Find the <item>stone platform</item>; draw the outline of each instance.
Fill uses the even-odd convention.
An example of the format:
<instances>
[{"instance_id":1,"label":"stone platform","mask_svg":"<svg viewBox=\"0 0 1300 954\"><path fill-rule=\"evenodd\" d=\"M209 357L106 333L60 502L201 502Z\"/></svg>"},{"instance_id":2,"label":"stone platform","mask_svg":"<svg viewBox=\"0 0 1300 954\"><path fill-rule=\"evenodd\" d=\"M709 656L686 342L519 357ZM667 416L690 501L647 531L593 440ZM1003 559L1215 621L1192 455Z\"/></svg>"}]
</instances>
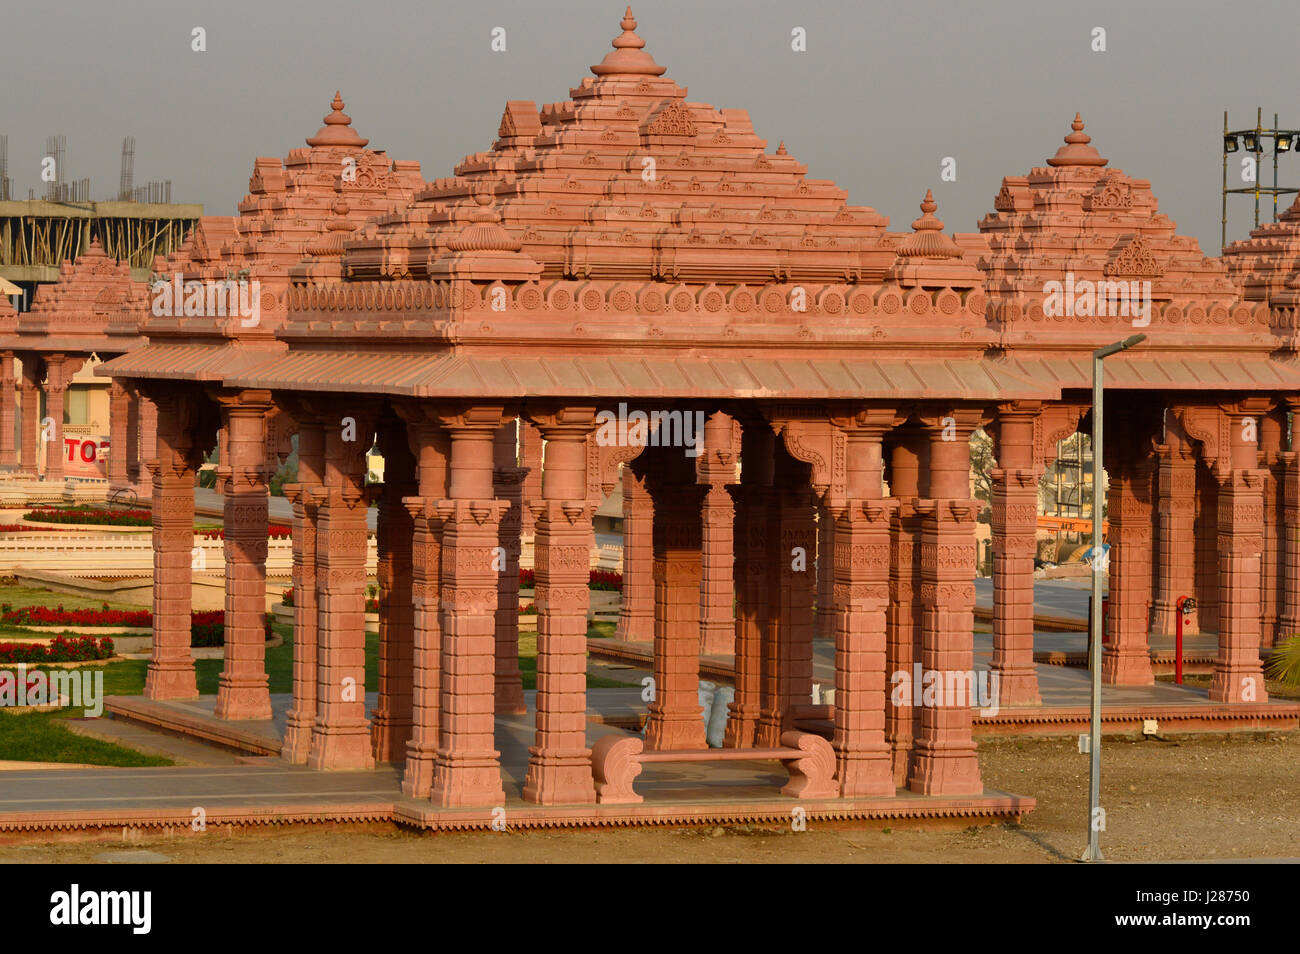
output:
<instances>
[{"instance_id":1,"label":"stone platform","mask_svg":"<svg viewBox=\"0 0 1300 954\"><path fill-rule=\"evenodd\" d=\"M1033 798L993 791L970 797L931 797L900 790L894 797L847 800L792 799L778 794L786 773L772 761L647 764L636 785L646 801L635 805L579 805L539 806L522 800L521 793L533 731L533 715L497 716L496 731L506 798L500 809L445 810L400 794L399 768L386 765L367 772L320 772L286 764L274 757L249 756L236 765L126 769L86 768L56 772L40 770L7 772L0 796L0 833L71 831L109 833L126 827L187 833L199 807L208 827L322 823L353 824L388 823L433 830L507 829L764 823L790 824L798 807L808 822L892 822L931 826L986 824L1018 820L1036 806ZM167 731L192 733L214 743L251 752L277 752L289 696L275 695L272 720L232 723L211 716L215 696L179 703L155 703L136 697L109 697L105 707L114 717L147 723ZM639 689L589 689L588 744L644 716ZM530 709L535 703L535 692L525 693Z\"/></svg>"},{"instance_id":2,"label":"stone platform","mask_svg":"<svg viewBox=\"0 0 1300 954\"><path fill-rule=\"evenodd\" d=\"M1103 733L1111 735L1141 735L1146 720L1156 719L1159 734L1186 732L1287 731L1300 727L1300 702L1271 700L1262 704L1231 704L1210 702L1206 687L1159 682L1147 687L1104 686L1102 691ZM1006 707L984 716L977 709L973 726L975 736L1005 735L1072 736L1088 729L1091 683L1086 669L1038 662L1036 666L1042 706ZM648 671L651 664L651 644L607 639L588 639L589 654L595 660L612 660ZM826 688L834 685L834 646L830 640L815 640L813 680ZM700 656L700 677L730 684L734 682L734 657L727 655ZM986 670L992 650L990 633L976 633L975 638L975 669ZM829 735L829 722L823 718L800 721L799 728ZM1055 640L1086 640L1086 636L1064 633L1035 634L1038 645L1044 635Z\"/></svg>"}]
</instances>

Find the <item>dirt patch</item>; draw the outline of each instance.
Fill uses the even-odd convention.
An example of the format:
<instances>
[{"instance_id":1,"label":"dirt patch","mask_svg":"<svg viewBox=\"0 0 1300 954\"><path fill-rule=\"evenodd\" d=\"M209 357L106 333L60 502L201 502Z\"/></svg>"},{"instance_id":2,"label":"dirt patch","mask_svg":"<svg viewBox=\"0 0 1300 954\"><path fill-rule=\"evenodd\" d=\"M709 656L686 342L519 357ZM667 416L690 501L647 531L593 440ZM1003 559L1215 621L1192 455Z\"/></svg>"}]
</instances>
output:
<instances>
[{"instance_id":1,"label":"dirt patch","mask_svg":"<svg viewBox=\"0 0 1300 954\"><path fill-rule=\"evenodd\" d=\"M667 862L1071 862L1086 844L1087 758L1079 754L1075 740L1002 740L981 743L981 758L986 786L1037 797L1039 806L1020 827L1004 826L948 831L810 826L804 832L748 826L660 829L433 834L388 827L381 830L304 827L146 839L118 846L158 852L175 862L324 863ZM1108 859L1116 861L1273 858L1295 855L1294 834L1300 819L1300 733L1173 740L1106 741L1103 751L1103 807L1108 811L1101 845ZM105 851L105 840L94 842L0 844L0 863L92 862Z\"/></svg>"}]
</instances>

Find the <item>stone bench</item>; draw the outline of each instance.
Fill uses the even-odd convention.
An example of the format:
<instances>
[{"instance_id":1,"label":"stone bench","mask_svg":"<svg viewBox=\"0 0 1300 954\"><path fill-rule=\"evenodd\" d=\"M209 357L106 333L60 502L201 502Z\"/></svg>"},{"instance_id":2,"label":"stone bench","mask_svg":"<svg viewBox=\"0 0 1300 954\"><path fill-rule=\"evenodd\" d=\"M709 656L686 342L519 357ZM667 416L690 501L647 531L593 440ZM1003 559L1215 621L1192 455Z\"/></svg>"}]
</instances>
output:
<instances>
[{"instance_id":1,"label":"stone bench","mask_svg":"<svg viewBox=\"0 0 1300 954\"><path fill-rule=\"evenodd\" d=\"M784 763L790 781L780 790L783 795L799 798L833 798L838 796L838 786L834 778L836 763L834 752L829 742L819 736L788 730L781 737L781 746L770 748L719 748L646 751L641 737L611 735L600 738L593 744L591 758L598 804L626 804L643 802L643 798L633 790L632 784L646 763L775 760Z\"/></svg>"}]
</instances>

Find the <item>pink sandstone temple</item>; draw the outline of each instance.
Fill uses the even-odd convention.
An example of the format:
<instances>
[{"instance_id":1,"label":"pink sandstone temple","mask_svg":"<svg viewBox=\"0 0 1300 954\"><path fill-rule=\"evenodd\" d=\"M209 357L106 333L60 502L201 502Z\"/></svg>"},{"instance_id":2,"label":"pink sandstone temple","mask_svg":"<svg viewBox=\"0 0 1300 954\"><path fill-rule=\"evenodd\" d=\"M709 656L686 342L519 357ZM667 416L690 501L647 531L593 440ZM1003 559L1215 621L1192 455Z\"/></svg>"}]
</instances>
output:
<instances>
[{"instance_id":1,"label":"pink sandstone temple","mask_svg":"<svg viewBox=\"0 0 1300 954\"><path fill-rule=\"evenodd\" d=\"M1091 351L1142 329L1148 341L1108 364L1110 605L1103 680L1119 687L1153 683L1148 635L1172 633L1184 594L1198 601L1191 630L1218 634L1210 701L1247 710L1266 705L1259 650L1300 629L1300 469L1287 421L1300 404L1300 205L1212 259L1160 212L1150 183L1109 166L1076 117L1054 156L1004 180L976 234L948 234L929 193L903 231L755 133L746 112L693 101L648 51L629 9L612 49L560 103L507 102L494 143L436 179L367 145L336 95L322 128L285 159L258 158L237 216L204 218L177 255L154 268L162 280L258 282L258 316L158 315L125 270L92 248L24 316L0 311L5 403L0 412L0 465L15 466L13 357L21 359L22 461L34 452L35 392L43 385L53 414L70 368L96 353L113 383L113 483L151 481L155 551L153 647L145 695L158 703L197 697L189 625L195 473L215 445L225 510L226 646L214 716L228 721L271 718L263 636L269 476L295 443L293 695L281 755L317 771L399 766L403 794L439 810L489 808L505 799L496 716L533 712L521 799L542 806L634 805L643 763L744 757L785 763L788 795L844 805L915 796L1014 804L982 783L969 700L918 706L890 701L892 672L973 670L976 534L969 437L980 427L993 437L993 667L1004 708L1041 704L1034 658L1033 582L1039 481L1062 439L1088 426ZM621 481L625 519L624 590L618 638L651 646L655 686L644 734L588 738L587 585L595 509ZM518 665L518 561L522 534L533 534L538 624L537 692L528 708ZM698 696L701 652L735 654L735 688L721 749L708 749ZM364 699L367 508L377 503L381 627L378 701ZM834 703L812 705L814 639L834 640ZM660 422L653 439L604 439L608 414ZM1051 289L1064 283L1103 290L1088 305L1062 310ZM376 442L386 462L382 484L367 484L366 453ZM1132 288L1143 304L1114 306Z\"/></svg>"}]
</instances>

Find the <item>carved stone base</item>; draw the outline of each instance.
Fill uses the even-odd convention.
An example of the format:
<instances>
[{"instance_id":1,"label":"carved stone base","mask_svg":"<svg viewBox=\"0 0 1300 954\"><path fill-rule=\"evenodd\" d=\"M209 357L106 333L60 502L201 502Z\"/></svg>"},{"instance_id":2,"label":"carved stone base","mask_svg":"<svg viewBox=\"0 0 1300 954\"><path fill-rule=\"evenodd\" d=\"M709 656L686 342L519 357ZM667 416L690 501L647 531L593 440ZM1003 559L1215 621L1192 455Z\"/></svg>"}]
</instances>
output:
<instances>
[{"instance_id":1,"label":"carved stone base","mask_svg":"<svg viewBox=\"0 0 1300 954\"><path fill-rule=\"evenodd\" d=\"M321 770L348 770L373 769L375 764L371 746L369 727L364 724L354 727L333 727L323 730L318 726L312 741L312 746L307 763L309 768Z\"/></svg>"},{"instance_id":2,"label":"carved stone base","mask_svg":"<svg viewBox=\"0 0 1300 954\"><path fill-rule=\"evenodd\" d=\"M433 804L443 807L493 807L501 805L505 798L500 774L499 753L494 751L474 755L458 753L453 761L448 761L445 753L439 753L430 797Z\"/></svg>"},{"instance_id":3,"label":"carved stone base","mask_svg":"<svg viewBox=\"0 0 1300 954\"><path fill-rule=\"evenodd\" d=\"M1149 652L1142 648L1131 650L1114 650L1107 647L1103 648L1102 670L1102 682L1109 685L1128 685L1141 686L1154 684L1154 677Z\"/></svg>"},{"instance_id":4,"label":"carved stone base","mask_svg":"<svg viewBox=\"0 0 1300 954\"><path fill-rule=\"evenodd\" d=\"M190 700L198 698L198 693L194 668L191 660L177 661L174 666L165 663L151 662L148 668L143 696L148 699L160 701L169 700Z\"/></svg>"}]
</instances>

